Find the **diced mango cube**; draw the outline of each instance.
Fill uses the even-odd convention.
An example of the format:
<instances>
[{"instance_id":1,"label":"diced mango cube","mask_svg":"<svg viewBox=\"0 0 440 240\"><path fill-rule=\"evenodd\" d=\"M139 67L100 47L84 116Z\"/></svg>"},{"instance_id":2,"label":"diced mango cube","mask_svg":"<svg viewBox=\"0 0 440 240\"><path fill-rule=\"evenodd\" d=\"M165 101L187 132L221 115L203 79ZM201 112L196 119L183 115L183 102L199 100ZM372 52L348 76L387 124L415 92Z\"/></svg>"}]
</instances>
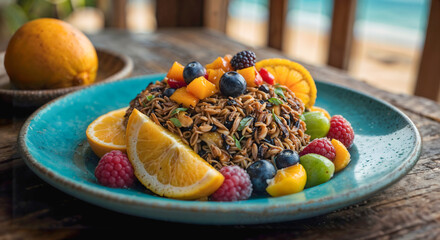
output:
<instances>
[{"instance_id":1,"label":"diced mango cube","mask_svg":"<svg viewBox=\"0 0 440 240\"><path fill-rule=\"evenodd\" d=\"M241 74L246 81L248 87L255 87L261 85L262 83L263 82L261 77L254 66L246 68L237 70L238 73Z\"/></svg>"},{"instance_id":2,"label":"diced mango cube","mask_svg":"<svg viewBox=\"0 0 440 240\"><path fill-rule=\"evenodd\" d=\"M183 81L184 82L183 74L184 66L179 63L176 61L175 61L170 69L167 74L167 78L172 79L179 81Z\"/></svg>"},{"instance_id":3,"label":"diced mango cube","mask_svg":"<svg viewBox=\"0 0 440 240\"><path fill-rule=\"evenodd\" d=\"M223 58L226 60L224 61L230 62L231 61L233 56L229 54L226 54Z\"/></svg>"},{"instance_id":4,"label":"diced mango cube","mask_svg":"<svg viewBox=\"0 0 440 240\"><path fill-rule=\"evenodd\" d=\"M186 107L190 107L191 106L195 107L199 100L199 99L187 91L187 87L183 87L178 89L171 95L170 99Z\"/></svg>"},{"instance_id":5,"label":"diced mango cube","mask_svg":"<svg viewBox=\"0 0 440 240\"><path fill-rule=\"evenodd\" d=\"M209 69L207 70L208 74L208 81L209 81L214 84L218 87L219 87L219 82L221 78L225 72L223 69Z\"/></svg>"},{"instance_id":6,"label":"diced mango cube","mask_svg":"<svg viewBox=\"0 0 440 240\"><path fill-rule=\"evenodd\" d=\"M225 72L230 71L232 71L232 66L231 68L230 62L221 57L217 57L212 63L206 65L205 68L208 69L221 69L225 71Z\"/></svg>"},{"instance_id":7,"label":"diced mango cube","mask_svg":"<svg viewBox=\"0 0 440 240\"><path fill-rule=\"evenodd\" d=\"M203 99L211 96L217 92L217 88L216 85L205 79L206 78L202 76L193 80L186 88L188 92L194 96L195 96L200 99Z\"/></svg>"},{"instance_id":8,"label":"diced mango cube","mask_svg":"<svg viewBox=\"0 0 440 240\"><path fill-rule=\"evenodd\" d=\"M232 71L234 70L231 65L230 62L232 59L232 55L228 54L223 57L223 58L226 62L226 69L223 70L227 71L225 72Z\"/></svg>"}]
</instances>

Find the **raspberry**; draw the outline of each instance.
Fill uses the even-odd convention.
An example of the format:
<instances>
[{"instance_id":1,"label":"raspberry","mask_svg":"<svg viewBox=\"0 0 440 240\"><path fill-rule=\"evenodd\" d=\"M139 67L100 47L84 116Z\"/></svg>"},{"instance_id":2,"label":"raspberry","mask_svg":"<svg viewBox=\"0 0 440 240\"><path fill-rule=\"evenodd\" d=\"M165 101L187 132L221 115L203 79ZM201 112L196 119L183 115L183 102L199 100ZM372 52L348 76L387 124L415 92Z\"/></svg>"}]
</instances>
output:
<instances>
[{"instance_id":1,"label":"raspberry","mask_svg":"<svg viewBox=\"0 0 440 240\"><path fill-rule=\"evenodd\" d=\"M113 151L106 153L100 160L95 170L95 176L100 184L108 187L117 188L127 188L131 186L134 182L135 178L133 169L131 163L130 163L126 154L118 150L113 150Z\"/></svg>"},{"instance_id":2,"label":"raspberry","mask_svg":"<svg viewBox=\"0 0 440 240\"><path fill-rule=\"evenodd\" d=\"M249 176L247 172L243 169L235 165L231 166L226 166L220 169L220 171L225 178L223 184L211 196L211 200L216 201L231 201L246 200L251 196L252 192L252 184Z\"/></svg>"},{"instance_id":3,"label":"raspberry","mask_svg":"<svg viewBox=\"0 0 440 240\"><path fill-rule=\"evenodd\" d=\"M256 56L254 52L247 50L243 51L242 51L233 56L230 62L231 66L236 70L243 69L249 67L255 66L256 60Z\"/></svg>"},{"instance_id":4,"label":"raspberry","mask_svg":"<svg viewBox=\"0 0 440 240\"><path fill-rule=\"evenodd\" d=\"M336 154L334 146L332 145L330 140L326 138L317 138L319 139L315 139L311 142L301 151L299 155L302 156L311 153L313 153L321 155L327 158L332 161L334 160Z\"/></svg>"},{"instance_id":5,"label":"raspberry","mask_svg":"<svg viewBox=\"0 0 440 240\"><path fill-rule=\"evenodd\" d=\"M329 139L334 139L338 140L342 143L344 144L347 149L350 148L354 140L355 135L352 127L350 123L343 116L339 115L336 115L331 118L330 123L330 128L328 133L327 136Z\"/></svg>"}]
</instances>

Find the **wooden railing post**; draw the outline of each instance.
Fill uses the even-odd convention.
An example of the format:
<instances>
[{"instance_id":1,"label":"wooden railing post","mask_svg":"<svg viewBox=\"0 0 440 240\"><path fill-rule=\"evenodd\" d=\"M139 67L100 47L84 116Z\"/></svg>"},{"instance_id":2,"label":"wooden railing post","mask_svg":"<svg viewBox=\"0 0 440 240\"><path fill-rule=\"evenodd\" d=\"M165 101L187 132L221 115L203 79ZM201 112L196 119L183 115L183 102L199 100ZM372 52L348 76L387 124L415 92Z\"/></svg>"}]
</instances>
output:
<instances>
[{"instance_id":1,"label":"wooden railing post","mask_svg":"<svg viewBox=\"0 0 440 240\"><path fill-rule=\"evenodd\" d=\"M419 69L414 94L420 96L428 98L436 101L440 101L440 0L431 0L430 15L429 15L424 46L421 58L419 65Z\"/></svg>"},{"instance_id":2,"label":"wooden railing post","mask_svg":"<svg viewBox=\"0 0 440 240\"><path fill-rule=\"evenodd\" d=\"M351 50L352 46L353 34L353 28L355 19L357 0L333 0L333 10L331 30L329 45L327 64L334 67L346 70L348 68Z\"/></svg>"},{"instance_id":3,"label":"wooden railing post","mask_svg":"<svg viewBox=\"0 0 440 240\"><path fill-rule=\"evenodd\" d=\"M158 28L167 27L199 27L203 26L203 0L156 0L156 10L157 26Z\"/></svg>"},{"instance_id":4,"label":"wooden railing post","mask_svg":"<svg viewBox=\"0 0 440 240\"><path fill-rule=\"evenodd\" d=\"M288 7L288 0L269 0L269 15L268 46L279 50L283 50L283 40L285 31L286 19Z\"/></svg>"},{"instance_id":5,"label":"wooden railing post","mask_svg":"<svg viewBox=\"0 0 440 240\"><path fill-rule=\"evenodd\" d=\"M228 13L229 0L205 0L204 3L204 26L210 29L213 29L224 33L226 32L226 28Z\"/></svg>"},{"instance_id":6,"label":"wooden railing post","mask_svg":"<svg viewBox=\"0 0 440 240\"><path fill-rule=\"evenodd\" d=\"M112 6L111 27L115 28L124 29L127 27L127 15L126 11L127 11L126 7L127 7L128 0L113 0L112 2Z\"/></svg>"}]
</instances>

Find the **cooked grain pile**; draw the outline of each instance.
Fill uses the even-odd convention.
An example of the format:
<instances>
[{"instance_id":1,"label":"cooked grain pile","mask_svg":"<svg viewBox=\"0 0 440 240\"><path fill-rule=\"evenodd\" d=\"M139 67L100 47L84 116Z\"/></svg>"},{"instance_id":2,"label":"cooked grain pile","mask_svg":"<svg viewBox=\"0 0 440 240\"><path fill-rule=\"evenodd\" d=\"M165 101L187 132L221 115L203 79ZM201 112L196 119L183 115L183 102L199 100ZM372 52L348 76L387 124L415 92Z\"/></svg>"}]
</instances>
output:
<instances>
[{"instance_id":1,"label":"cooked grain pile","mask_svg":"<svg viewBox=\"0 0 440 240\"><path fill-rule=\"evenodd\" d=\"M184 108L163 94L167 86L166 81L160 81L151 84L134 99L130 102L130 106L125 116L126 120L134 108L147 115L156 123L176 134L197 153L217 169L227 165L238 165L245 169L253 162L259 159L268 159L273 161L277 154L284 149L290 149L298 151L309 142L309 137L305 132L305 123L299 119L304 110L304 104L286 87L265 85L258 87L248 87L246 93L236 98L228 98L219 93L199 101L195 108Z\"/></svg>"}]
</instances>

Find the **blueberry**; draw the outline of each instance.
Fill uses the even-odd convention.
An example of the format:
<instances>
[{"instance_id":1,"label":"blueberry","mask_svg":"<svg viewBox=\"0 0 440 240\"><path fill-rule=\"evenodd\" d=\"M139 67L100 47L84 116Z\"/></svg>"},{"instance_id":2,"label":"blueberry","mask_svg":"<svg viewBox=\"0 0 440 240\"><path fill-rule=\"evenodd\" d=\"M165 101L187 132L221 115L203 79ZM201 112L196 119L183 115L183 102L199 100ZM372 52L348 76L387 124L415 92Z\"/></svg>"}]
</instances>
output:
<instances>
[{"instance_id":1,"label":"blueberry","mask_svg":"<svg viewBox=\"0 0 440 240\"><path fill-rule=\"evenodd\" d=\"M188 63L185 67L183 71L183 76L186 83L188 84L190 83L195 79L206 74L206 69L198 62L195 61Z\"/></svg>"},{"instance_id":2,"label":"blueberry","mask_svg":"<svg viewBox=\"0 0 440 240\"><path fill-rule=\"evenodd\" d=\"M286 149L279 153L275 160L276 167L279 169L288 167L296 164L299 163L299 156L297 152L289 149Z\"/></svg>"},{"instance_id":3,"label":"blueberry","mask_svg":"<svg viewBox=\"0 0 440 240\"><path fill-rule=\"evenodd\" d=\"M256 195L259 195L266 194L266 189L268 185L267 182L268 179L272 179L276 174L276 170L272 163L271 163L267 160L258 160L251 164L246 170L250 177L253 186L253 190Z\"/></svg>"},{"instance_id":4,"label":"blueberry","mask_svg":"<svg viewBox=\"0 0 440 240\"><path fill-rule=\"evenodd\" d=\"M270 90L269 89L266 85L262 84L264 85L262 85L258 88L261 92L262 91L266 93L269 93Z\"/></svg>"},{"instance_id":5,"label":"blueberry","mask_svg":"<svg viewBox=\"0 0 440 240\"><path fill-rule=\"evenodd\" d=\"M246 90L247 85L245 80L242 75L234 71L230 71L222 75L221 79L220 77L219 85L221 93L226 96L237 97L243 94Z\"/></svg>"},{"instance_id":6,"label":"blueberry","mask_svg":"<svg viewBox=\"0 0 440 240\"><path fill-rule=\"evenodd\" d=\"M163 93L165 96L170 97L176 90L177 89L171 88L167 88Z\"/></svg>"}]
</instances>

